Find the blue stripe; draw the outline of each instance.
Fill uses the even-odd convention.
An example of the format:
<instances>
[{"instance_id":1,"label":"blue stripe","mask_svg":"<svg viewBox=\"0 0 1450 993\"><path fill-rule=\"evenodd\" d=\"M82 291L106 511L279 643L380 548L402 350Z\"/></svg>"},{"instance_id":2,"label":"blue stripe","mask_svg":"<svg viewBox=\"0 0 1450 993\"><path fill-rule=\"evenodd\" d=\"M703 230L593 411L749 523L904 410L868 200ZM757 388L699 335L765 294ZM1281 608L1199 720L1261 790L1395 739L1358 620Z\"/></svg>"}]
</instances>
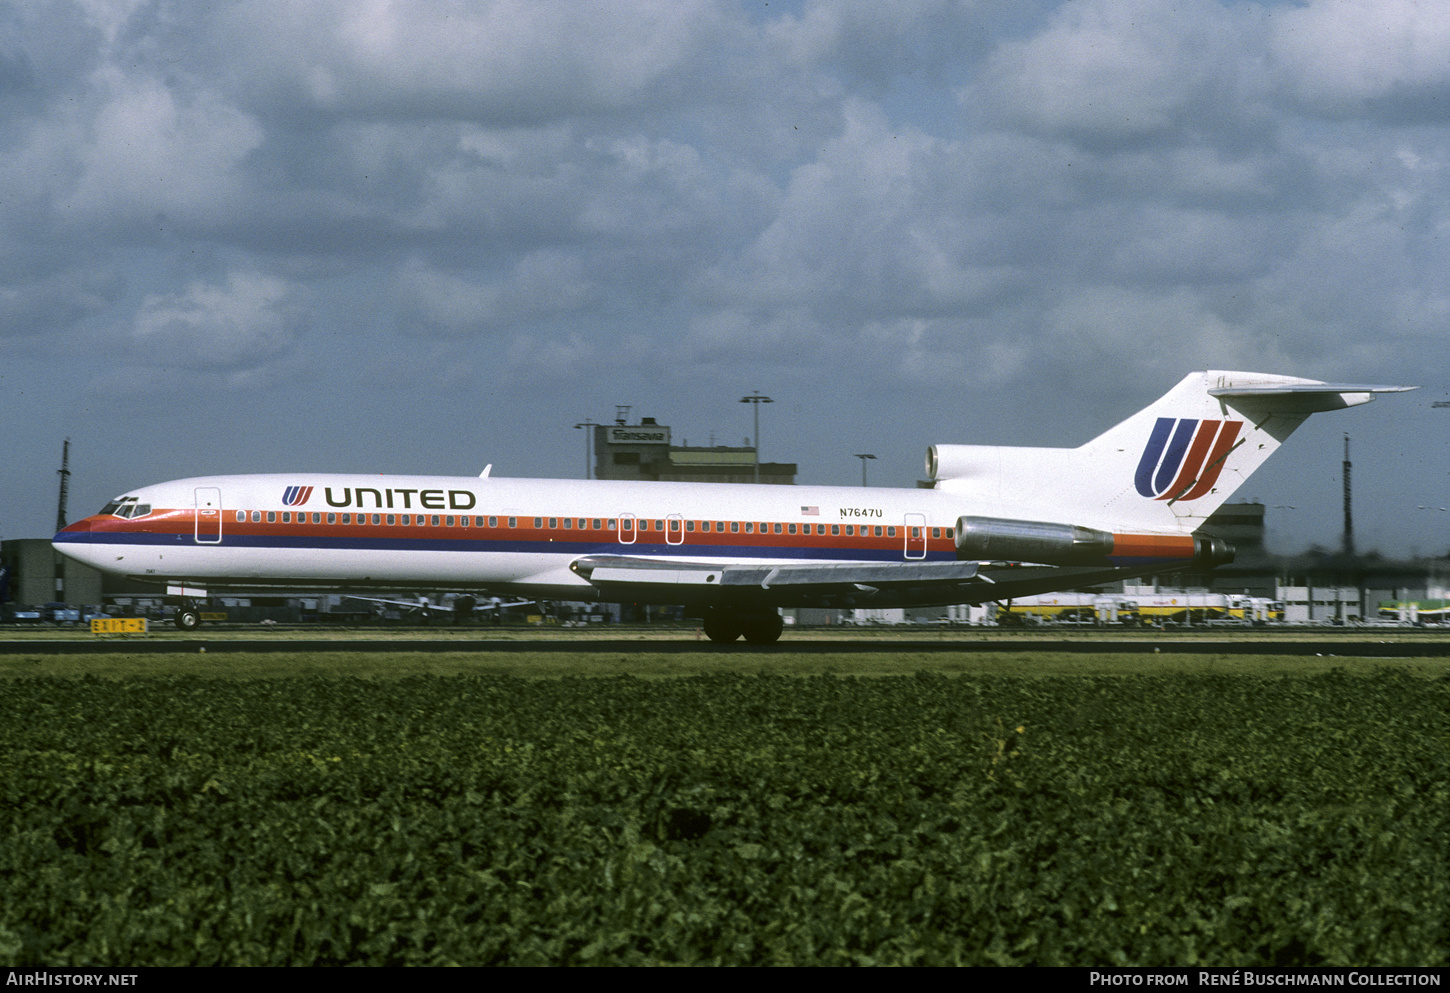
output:
<instances>
[{"instance_id":1,"label":"blue stripe","mask_svg":"<svg viewBox=\"0 0 1450 993\"><path fill-rule=\"evenodd\" d=\"M557 554L574 556L607 554L696 560L707 557L735 558L836 559L847 561L906 561L901 550L842 548L749 546L707 546L687 544L595 542L479 539L268 536L223 534L222 543L196 543L191 534L61 532L52 539L62 543L217 548L235 547L254 548L378 551L431 551L485 553ZM956 561L954 551L934 551L927 554L925 561Z\"/></svg>"},{"instance_id":2,"label":"blue stripe","mask_svg":"<svg viewBox=\"0 0 1450 993\"><path fill-rule=\"evenodd\" d=\"M1183 462L1184 456L1191 442L1199 423L1196 419L1180 419L1162 463L1154 480L1155 495L1162 495L1171 487Z\"/></svg>"},{"instance_id":3,"label":"blue stripe","mask_svg":"<svg viewBox=\"0 0 1450 993\"><path fill-rule=\"evenodd\" d=\"M1139 464L1135 477L1135 487L1142 496L1151 498L1156 496L1152 483L1152 478L1175 420L1173 418L1159 417L1156 422Z\"/></svg>"}]
</instances>

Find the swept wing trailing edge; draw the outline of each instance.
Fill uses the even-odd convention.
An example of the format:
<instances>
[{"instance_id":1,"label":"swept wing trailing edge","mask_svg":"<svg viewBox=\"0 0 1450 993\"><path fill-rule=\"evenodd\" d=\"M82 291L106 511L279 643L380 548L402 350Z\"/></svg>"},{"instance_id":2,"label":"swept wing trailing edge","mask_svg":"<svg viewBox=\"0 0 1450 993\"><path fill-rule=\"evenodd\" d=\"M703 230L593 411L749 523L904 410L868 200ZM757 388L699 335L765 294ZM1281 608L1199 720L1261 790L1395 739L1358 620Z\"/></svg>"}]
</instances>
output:
<instances>
[{"instance_id":1,"label":"swept wing trailing edge","mask_svg":"<svg viewBox=\"0 0 1450 993\"><path fill-rule=\"evenodd\" d=\"M299 474L206 477L173 481L132 491L55 535L56 550L105 571L163 584L183 602L178 623L196 624L195 600L223 592L284 588L368 595L411 590L556 600L681 604L701 618L712 640L774 641L781 633L780 607L874 607L978 603L1232 561L1233 548L1204 529L1207 519L1312 413L1354 406L1411 387L1337 384L1257 373L1193 372L1152 405L1076 449L934 444L926 456L931 489L751 486L697 483L501 479L487 469L478 478Z\"/></svg>"}]
</instances>

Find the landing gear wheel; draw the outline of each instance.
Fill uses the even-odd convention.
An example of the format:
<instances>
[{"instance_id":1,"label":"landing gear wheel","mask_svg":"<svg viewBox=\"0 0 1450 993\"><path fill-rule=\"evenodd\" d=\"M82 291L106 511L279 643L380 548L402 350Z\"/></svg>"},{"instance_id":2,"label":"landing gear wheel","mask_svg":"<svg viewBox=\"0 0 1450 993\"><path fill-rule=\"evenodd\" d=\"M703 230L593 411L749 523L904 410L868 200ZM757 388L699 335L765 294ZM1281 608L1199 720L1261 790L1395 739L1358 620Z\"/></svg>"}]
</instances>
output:
<instances>
[{"instance_id":1,"label":"landing gear wheel","mask_svg":"<svg viewBox=\"0 0 1450 993\"><path fill-rule=\"evenodd\" d=\"M712 641L718 643L732 643L742 635L742 629L739 617L731 613L717 610L709 610L704 614L702 627L707 637Z\"/></svg>"},{"instance_id":2,"label":"landing gear wheel","mask_svg":"<svg viewBox=\"0 0 1450 993\"><path fill-rule=\"evenodd\" d=\"M784 626L783 618L777 613L771 612L747 615L741 618L744 639L747 643L757 645L772 644L779 640Z\"/></svg>"},{"instance_id":3,"label":"landing gear wheel","mask_svg":"<svg viewBox=\"0 0 1450 993\"><path fill-rule=\"evenodd\" d=\"M183 631L192 631L200 626L200 614L195 606L187 605L177 609L174 618L175 627Z\"/></svg>"}]
</instances>

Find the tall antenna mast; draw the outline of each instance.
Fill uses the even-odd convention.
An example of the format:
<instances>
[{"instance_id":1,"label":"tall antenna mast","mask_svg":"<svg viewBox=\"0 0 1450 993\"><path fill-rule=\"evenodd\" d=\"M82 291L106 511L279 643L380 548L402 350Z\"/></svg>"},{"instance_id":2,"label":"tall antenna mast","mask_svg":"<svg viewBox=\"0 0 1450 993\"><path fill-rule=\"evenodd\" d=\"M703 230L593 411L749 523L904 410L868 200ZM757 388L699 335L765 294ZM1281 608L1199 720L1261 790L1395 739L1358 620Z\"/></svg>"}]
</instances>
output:
<instances>
[{"instance_id":1,"label":"tall antenna mast","mask_svg":"<svg viewBox=\"0 0 1450 993\"><path fill-rule=\"evenodd\" d=\"M1352 466L1350 458L1350 442L1348 434L1344 435L1344 457L1342 465L1343 475L1343 522L1342 551L1347 556L1355 555L1352 509L1352 493L1351 484Z\"/></svg>"},{"instance_id":2,"label":"tall antenna mast","mask_svg":"<svg viewBox=\"0 0 1450 993\"><path fill-rule=\"evenodd\" d=\"M66 527L67 521L68 486L70 471L68 467L69 447L69 438L64 440L62 466L58 473L60 480L57 515L55 531L59 532Z\"/></svg>"}]
</instances>

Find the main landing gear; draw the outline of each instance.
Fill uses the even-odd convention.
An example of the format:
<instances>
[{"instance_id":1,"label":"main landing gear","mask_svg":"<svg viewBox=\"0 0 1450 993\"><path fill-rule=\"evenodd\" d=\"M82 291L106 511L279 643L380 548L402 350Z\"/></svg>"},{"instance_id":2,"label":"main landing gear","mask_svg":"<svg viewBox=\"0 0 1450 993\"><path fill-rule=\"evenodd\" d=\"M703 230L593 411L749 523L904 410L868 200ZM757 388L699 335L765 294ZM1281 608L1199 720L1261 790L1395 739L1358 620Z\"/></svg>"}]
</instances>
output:
<instances>
[{"instance_id":1,"label":"main landing gear","mask_svg":"<svg viewBox=\"0 0 1450 993\"><path fill-rule=\"evenodd\" d=\"M730 643L741 637L749 644L772 644L780 638L784 624L783 619L775 609L735 610L723 608L707 608L704 613L702 627L709 640L719 643Z\"/></svg>"}]
</instances>

